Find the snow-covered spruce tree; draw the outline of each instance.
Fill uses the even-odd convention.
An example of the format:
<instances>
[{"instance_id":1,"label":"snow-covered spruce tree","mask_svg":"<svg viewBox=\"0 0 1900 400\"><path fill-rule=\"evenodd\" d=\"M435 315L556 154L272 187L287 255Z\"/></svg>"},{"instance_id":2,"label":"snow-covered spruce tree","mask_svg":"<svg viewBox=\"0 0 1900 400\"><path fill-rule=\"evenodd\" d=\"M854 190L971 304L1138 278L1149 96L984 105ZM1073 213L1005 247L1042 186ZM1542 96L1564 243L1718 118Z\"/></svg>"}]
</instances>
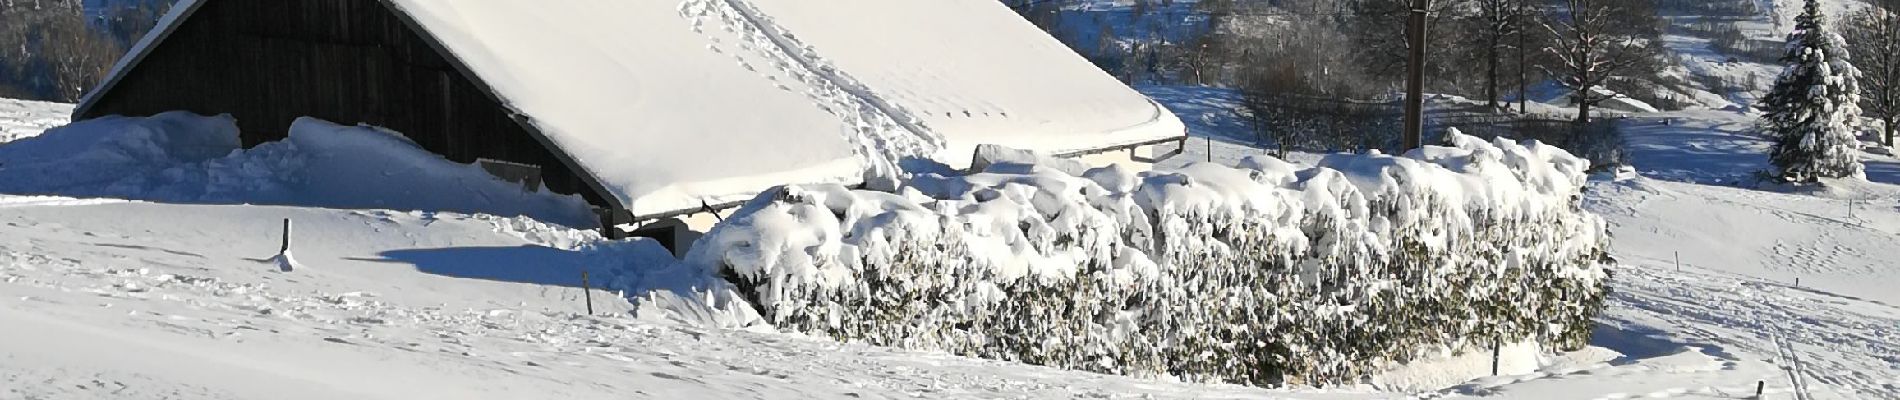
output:
<instances>
[{"instance_id":1,"label":"snow-covered spruce tree","mask_svg":"<svg viewBox=\"0 0 1900 400\"><path fill-rule=\"evenodd\" d=\"M1808 0L1803 14L1797 18L1795 30L1789 37L1787 50L1782 59L1787 66L1763 101L1765 112L1760 124L1774 141L1769 155L1781 178L1791 182L1812 182L1819 178L1859 176L1864 172L1856 154L1858 142L1856 132L1859 116L1859 71L1851 65L1842 37L1831 31L1817 0Z\"/></svg>"}]
</instances>

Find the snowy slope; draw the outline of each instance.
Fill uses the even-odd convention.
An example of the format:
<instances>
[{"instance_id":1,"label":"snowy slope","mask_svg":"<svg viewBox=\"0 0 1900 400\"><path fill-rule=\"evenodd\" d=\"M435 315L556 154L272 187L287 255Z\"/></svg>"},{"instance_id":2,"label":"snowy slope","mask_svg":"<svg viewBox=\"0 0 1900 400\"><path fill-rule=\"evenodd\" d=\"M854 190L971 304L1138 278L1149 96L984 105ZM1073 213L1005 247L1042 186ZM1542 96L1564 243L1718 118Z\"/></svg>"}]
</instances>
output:
<instances>
[{"instance_id":1,"label":"snowy slope","mask_svg":"<svg viewBox=\"0 0 1900 400\"><path fill-rule=\"evenodd\" d=\"M73 106L69 104L41 102L0 98L0 145L24 138L36 136L47 129L65 124L70 120L66 116L70 114Z\"/></svg>"},{"instance_id":2,"label":"snowy slope","mask_svg":"<svg viewBox=\"0 0 1900 400\"><path fill-rule=\"evenodd\" d=\"M1036 0L1002 0L1001 2L1038 20L1050 34L1094 63L1108 69L1121 68L1132 70L1130 49L1190 43L1213 28L1211 17L1197 10L1200 0L1146 1L1139 5L1135 0L1082 0L1055 2ZM1136 71L1117 71L1136 84L1148 83L1169 78ZM1170 72L1157 72L1169 76Z\"/></svg>"},{"instance_id":3,"label":"snowy slope","mask_svg":"<svg viewBox=\"0 0 1900 400\"><path fill-rule=\"evenodd\" d=\"M1689 85L1673 95L1699 108L1716 109L1739 109L1753 106L1782 71L1783 66L1772 62L1758 62L1745 55L1725 54L1715 48L1712 38L1698 35L1687 28L1693 24L1711 22L1721 25L1732 25L1744 39L1780 45L1792 29L1794 18L1801 13L1804 0L1751 0L1760 13L1747 16L1711 16L1693 12L1677 13L1665 7L1663 18L1668 28L1662 36L1662 45L1675 65L1667 65L1663 73L1665 77L1687 81ZM1866 6L1861 0L1821 0L1824 9L1830 21L1839 22L1848 12ZM1720 87L1711 87L1708 82L1725 81Z\"/></svg>"},{"instance_id":4,"label":"snowy slope","mask_svg":"<svg viewBox=\"0 0 1900 400\"><path fill-rule=\"evenodd\" d=\"M1618 248L1626 254L1657 260L1671 260L1678 251L1686 263L1719 266L1722 270L1780 282L1801 278L1805 287L1900 305L1900 293L1890 289L1900 278L1900 214L1894 215L1900 194L1900 162L1889 156L1863 154L1869 174L1867 182L1840 181L1819 192L1805 189L1792 193L1777 187L1756 188L1752 173L1770 169L1765 156L1769 143L1750 134L1752 119L1724 112L1692 112L1638 118L1628 121L1633 166L1650 179L1602 186L1596 201L1603 205L1600 211L1616 222L1620 216L1638 227L1619 233Z\"/></svg>"},{"instance_id":5,"label":"snowy slope","mask_svg":"<svg viewBox=\"0 0 1900 400\"><path fill-rule=\"evenodd\" d=\"M1632 266L1620 290L1629 308L1612 314L1612 325L1639 324L1664 327L1648 334L1686 343L1705 343L1734 359L1766 358L1781 366L1798 364L1814 398L1892 398L1900 394L1900 295L1891 289L1900 279L1900 195L1900 161L1888 156L1864 154L1869 181L1833 181L1823 191L1756 185L1751 174L1768 168L1764 154L1769 143L1749 133L1751 118L1726 112L1700 111L1642 116L1625 121L1633 163L1643 178L1595 183L1585 204L1611 221L1619 259Z\"/></svg>"}]
</instances>

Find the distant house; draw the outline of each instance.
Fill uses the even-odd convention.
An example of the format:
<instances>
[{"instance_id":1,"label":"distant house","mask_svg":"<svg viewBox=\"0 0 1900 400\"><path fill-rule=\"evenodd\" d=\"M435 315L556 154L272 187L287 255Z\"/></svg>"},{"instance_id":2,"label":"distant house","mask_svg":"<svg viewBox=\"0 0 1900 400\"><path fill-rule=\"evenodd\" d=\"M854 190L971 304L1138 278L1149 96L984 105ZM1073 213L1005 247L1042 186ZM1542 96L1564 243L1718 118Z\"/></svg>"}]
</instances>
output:
<instances>
[{"instance_id":1,"label":"distant house","mask_svg":"<svg viewBox=\"0 0 1900 400\"><path fill-rule=\"evenodd\" d=\"M850 184L861 181L865 133L906 136L935 145L931 160L955 167L967 166L977 144L994 144L1067 155L1100 153L1180 140L1184 127L1174 115L1091 65L993 0L596 0L582 1L450 0L188 0L176 6L75 110L75 119L181 110L236 116L246 146L282 139L293 119L304 116L387 127L456 162L478 163L508 179L539 180L550 191L581 195L600 209L608 225L640 224L730 206L776 184L832 182Z\"/></svg>"}]
</instances>

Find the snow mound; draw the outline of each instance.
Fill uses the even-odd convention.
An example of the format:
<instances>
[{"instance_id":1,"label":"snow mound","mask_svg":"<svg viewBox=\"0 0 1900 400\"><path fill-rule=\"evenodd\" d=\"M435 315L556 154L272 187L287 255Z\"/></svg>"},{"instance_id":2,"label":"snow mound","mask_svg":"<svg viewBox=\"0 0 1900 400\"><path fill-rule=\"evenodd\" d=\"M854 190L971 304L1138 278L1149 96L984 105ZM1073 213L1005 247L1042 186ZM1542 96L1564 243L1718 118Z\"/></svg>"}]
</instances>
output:
<instances>
[{"instance_id":1,"label":"snow mound","mask_svg":"<svg viewBox=\"0 0 1900 400\"><path fill-rule=\"evenodd\" d=\"M268 259L268 262L276 267L281 272L291 272L303 268L301 263L296 260L291 250L286 250Z\"/></svg>"},{"instance_id":2,"label":"snow mound","mask_svg":"<svg viewBox=\"0 0 1900 400\"><path fill-rule=\"evenodd\" d=\"M348 127L308 118L295 121L287 139L241 150L237 128L229 116L206 117L184 112L173 112L145 118L109 117L74 123L0 148L0 192L85 197L104 197L187 203L243 203L316 206L338 208L406 209L523 215L576 227L594 223L584 198L524 190L520 184L501 181L474 165L455 163L427 151L397 133L371 127Z\"/></svg>"},{"instance_id":3,"label":"snow mound","mask_svg":"<svg viewBox=\"0 0 1900 400\"><path fill-rule=\"evenodd\" d=\"M779 187L755 199L702 239L687 257L686 264L731 282L766 321L785 329L877 344L937 349L959 354L1110 373L1269 385L1358 381L1387 363L1412 360L1428 348L1487 348L1492 341L1539 343L1549 348L1573 349L1583 346L1606 291L1608 237L1601 219L1577 208L1588 162L1541 143L1489 142L1452 132L1451 147L1429 147L1405 155L1334 155L1307 169L1264 156L1247 159L1240 168L1204 163L1138 175L1110 167L1076 173L1034 164L1000 163L968 176L919 175L894 194L816 185Z\"/></svg>"},{"instance_id":4,"label":"snow mound","mask_svg":"<svg viewBox=\"0 0 1900 400\"><path fill-rule=\"evenodd\" d=\"M229 116L204 117L185 112L170 112L146 118L108 117L52 129L42 135L17 141L0 148L0 189L13 193L66 194L69 188L92 188L76 190L78 195L98 195L87 192L132 191L117 184L138 177L156 175L173 166L198 163L226 155L239 147L238 130Z\"/></svg>"}]
</instances>

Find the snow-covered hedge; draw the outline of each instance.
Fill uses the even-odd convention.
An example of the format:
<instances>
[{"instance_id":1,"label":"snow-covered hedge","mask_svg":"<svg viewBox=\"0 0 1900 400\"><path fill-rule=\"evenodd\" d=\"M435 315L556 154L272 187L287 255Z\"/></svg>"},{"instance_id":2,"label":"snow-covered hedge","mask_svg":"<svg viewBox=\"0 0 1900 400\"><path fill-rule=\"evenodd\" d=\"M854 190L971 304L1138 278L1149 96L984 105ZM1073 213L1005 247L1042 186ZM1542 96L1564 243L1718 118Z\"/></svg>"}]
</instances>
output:
<instances>
[{"instance_id":1,"label":"snow-covered hedge","mask_svg":"<svg viewBox=\"0 0 1900 400\"><path fill-rule=\"evenodd\" d=\"M1534 340L1556 348L1582 347L1606 295L1608 239L1602 219L1577 208L1587 162L1549 145L1481 140L1453 133L1453 147L1432 147L1403 156L1335 155L1308 169L1265 157L1250 158L1237 168L1201 163L1173 171L1132 174L1112 167L1090 170L1080 176L1027 164L998 164L970 177L916 177L896 194L850 190L837 186L793 186L772 190L750 203L696 244L687 261L732 281L763 315L780 328L852 340L1102 372L1258 384L1355 381L1389 362L1407 362L1417 351L1437 348L1484 349L1494 342Z\"/></svg>"}]
</instances>

